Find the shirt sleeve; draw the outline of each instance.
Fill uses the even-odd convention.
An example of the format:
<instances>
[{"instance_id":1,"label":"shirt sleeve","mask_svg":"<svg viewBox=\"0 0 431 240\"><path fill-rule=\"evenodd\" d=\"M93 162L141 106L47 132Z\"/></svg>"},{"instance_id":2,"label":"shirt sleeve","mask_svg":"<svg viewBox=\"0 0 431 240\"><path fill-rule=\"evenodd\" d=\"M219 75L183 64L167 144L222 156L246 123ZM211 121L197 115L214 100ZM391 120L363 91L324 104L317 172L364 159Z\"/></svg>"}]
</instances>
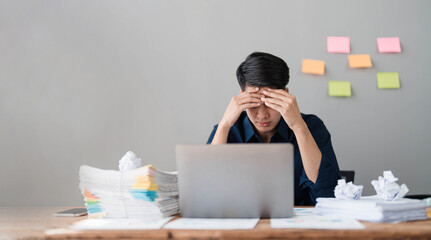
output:
<instances>
[{"instance_id":1,"label":"shirt sleeve","mask_svg":"<svg viewBox=\"0 0 431 240\"><path fill-rule=\"evenodd\" d=\"M218 125L215 125L214 128L209 137L206 144L211 144L212 142L217 129Z\"/></svg>"},{"instance_id":2,"label":"shirt sleeve","mask_svg":"<svg viewBox=\"0 0 431 240\"><path fill-rule=\"evenodd\" d=\"M311 120L306 121L309 129L321 152L322 153L322 157L316 182L314 183L307 177L304 168L302 171L300 178L299 185L302 190L308 188L309 192L310 198L315 205L316 203L316 198L321 197L334 197L334 190L338 180L341 176L336 157L332 146L330 133L329 132L321 120L316 116L310 115Z\"/></svg>"}]
</instances>

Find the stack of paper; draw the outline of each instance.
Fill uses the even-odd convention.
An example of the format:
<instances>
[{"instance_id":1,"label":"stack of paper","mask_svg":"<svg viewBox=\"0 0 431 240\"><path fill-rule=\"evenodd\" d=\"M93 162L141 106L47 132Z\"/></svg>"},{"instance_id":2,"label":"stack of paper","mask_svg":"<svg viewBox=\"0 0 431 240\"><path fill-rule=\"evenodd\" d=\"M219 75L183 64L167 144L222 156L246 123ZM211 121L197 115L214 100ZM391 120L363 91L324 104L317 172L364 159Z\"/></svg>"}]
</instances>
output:
<instances>
[{"instance_id":1,"label":"stack of paper","mask_svg":"<svg viewBox=\"0 0 431 240\"><path fill-rule=\"evenodd\" d=\"M167 218L162 218L152 219L148 218L142 219L128 218L112 219L114 218L108 219L86 219L75 223L69 228L79 230L121 230L125 229L129 230L138 229L159 229L167 222L174 217L169 217Z\"/></svg>"},{"instance_id":2,"label":"stack of paper","mask_svg":"<svg viewBox=\"0 0 431 240\"><path fill-rule=\"evenodd\" d=\"M123 172L111 170L105 170L83 165L80 169L80 188L84 197L89 217L129 218L160 218L170 216L179 213L177 174L176 172L164 172L156 170L153 166L149 165L132 170Z\"/></svg>"},{"instance_id":3,"label":"stack of paper","mask_svg":"<svg viewBox=\"0 0 431 240\"><path fill-rule=\"evenodd\" d=\"M375 196L370 196L366 197L362 197L358 200L341 200L334 198L317 198L316 213L320 215L325 215L343 217L348 217L360 220L376 222L397 222L426 219L426 204L422 201L414 199L407 199L403 198L391 201L386 201Z\"/></svg>"}]
</instances>

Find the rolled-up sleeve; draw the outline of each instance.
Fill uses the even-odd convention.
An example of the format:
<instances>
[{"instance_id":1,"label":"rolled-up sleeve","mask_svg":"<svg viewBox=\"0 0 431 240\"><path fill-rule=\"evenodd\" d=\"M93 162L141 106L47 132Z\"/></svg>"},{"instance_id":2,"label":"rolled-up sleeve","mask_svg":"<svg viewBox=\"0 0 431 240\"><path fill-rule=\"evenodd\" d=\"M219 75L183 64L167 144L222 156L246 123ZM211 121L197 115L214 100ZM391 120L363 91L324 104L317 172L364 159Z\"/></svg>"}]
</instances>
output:
<instances>
[{"instance_id":1,"label":"rolled-up sleeve","mask_svg":"<svg viewBox=\"0 0 431 240\"><path fill-rule=\"evenodd\" d=\"M332 145L331 140L331 136L329 132L323 123L318 117L313 115L309 115L310 119L306 121L309 129L312 135L322 154L322 157L320 165L317 179L315 183L308 179L303 168L299 182L299 187L304 190L308 188L309 192L310 198L315 205L316 203L316 198L321 197L334 197L334 189L337 184L337 180L341 178L341 175L337 161Z\"/></svg>"}]
</instances>

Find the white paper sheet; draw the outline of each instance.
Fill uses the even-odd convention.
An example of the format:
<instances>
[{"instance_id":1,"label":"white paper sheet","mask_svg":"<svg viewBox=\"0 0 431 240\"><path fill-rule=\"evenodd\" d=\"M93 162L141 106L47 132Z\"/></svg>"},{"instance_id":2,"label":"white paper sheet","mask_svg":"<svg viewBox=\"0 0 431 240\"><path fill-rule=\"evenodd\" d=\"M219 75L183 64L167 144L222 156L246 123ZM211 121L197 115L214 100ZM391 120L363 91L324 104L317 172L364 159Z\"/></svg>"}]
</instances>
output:
<instances>
[{"instance_id":1,"label":"white paper sheet","mask_svg":"<svg viewBox=\"0 0 431 240\"><path fill-rule=\"evenodd\" d=\"M219 219L197 218L182 218L171 222L165 225L164 228L171 229L194 229L217 230L224 230L245 229L252 229L255 227L259 220L258 218L250 219Z\"/></svg>"},{"instance_id":2,"label":"white paper sheet","mask_svg":"<svg viewBox=\"0 0 431 240\"><path fill-rule=\"evenodd\" d=\"M135 153L131 151L128 151L119 161L119 168L120 172L124 172L132 170L134 170L143 166L142 164L142 160L141 159L137 157Z\"/></svg>"},{"instance_id":3,"label":"white paper sheet","mask_svg":"<svg viewBox=\"0 0 431 240\"><path fill-rule=\"evenodd\" d=\"M291 228L312 229L364 229L364 226L358 221L353 219L334 217L323 216L311 215L304 215L302 216L296 216L292 218L275 218L270 220L271 228Z\"/></svg>"},{"instance_id":4,"label":"white paper sheet","mask_svg":"<svg viewBox=\"0 0 431 240\"><path fill-rule=\"evenodd\" d=\"M294 208L293 213L294 211L294 216L305 216L316 215L314 206L309 208Z\"/></svg>"},{"instance_id":5,"label":"white paper sheet","mask_svg":"<svg viewBox=\"0 0 431 240\"><path fill-rule=\"evenodd\" d=\"M169 218L155 219L130 219L124 218L112 219L114 218L108 219L88 219L77 222L71 226L71 229L80 230L120 230L124 229L128 230L137 229L159 229L167 222L174 217L167 217Z\"/></svg>"},{"instance_id":6,"label":"white paper sheet","mask_svg":"<svg viewBox=\"0 0 431 240\"><path fill-rule=\"evenodd\" d=\"M395 182L399 180L393 175L392 171L388 170L390 171L384 171L383 173L383 177L381 176L378 177L378 180L372 180L371 183L376 191L378 197L384 200L394 200L403 198L409 190L407 186L405 184L399 185L399 184Z\"/></svg>"},{"instance_id":7,"label":"white paper sheet","mask_svg":"<svg viewBox=\"0 0 431 240\"><path fill-rule=\"evenodd\" d=\"M334 194L337 199L349 199L356 200L360 198L362 193L363 187L362 185L354 185L352 182L346 183L345 179L339 179L338 182L337 186L335 187Z\"/></svg>"}]
</instances>

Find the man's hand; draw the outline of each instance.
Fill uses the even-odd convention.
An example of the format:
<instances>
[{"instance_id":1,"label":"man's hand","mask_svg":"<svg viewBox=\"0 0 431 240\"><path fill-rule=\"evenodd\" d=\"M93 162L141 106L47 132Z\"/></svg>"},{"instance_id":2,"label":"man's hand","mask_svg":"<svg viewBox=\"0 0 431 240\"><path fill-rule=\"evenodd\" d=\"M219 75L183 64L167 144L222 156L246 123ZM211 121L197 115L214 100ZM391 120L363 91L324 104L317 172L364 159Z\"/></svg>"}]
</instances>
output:
<instances>
[{"instance_id":1,"label":"man's hand","mask_svg":"<svg viewBox=\"0 0 431 240\"><path fill-rule=\"evenodd\" d=\"M305 127L306 125L302 117L299 109L297 103L295 95L289 94L285 89L269 89L269 88L265 91L263 91L265 97L261 98L265 105L279 112L285 121L291 129L295 132L295 130Z\"/></svg>"},{"instance_id":2,"label":"man's hand","mask_svg":"<svg viewBox=\"0 0 431 240\"><path fill-rule=\"evenodd\" d=\"M265 95L258 94L259 88L257 87L251 90L243 92L236 96L232 97L232 98L219 124L220 128L221 127L231 128L235 123L239 117L242 112L246 109L251 108L258 107L263 103L261 99Z\"/></svg>"},{"instance_id":3,"label":"man's hand","mask_svg":"<svg viewBox=\"0 0 431 240\"><path fill-rule=\"evenodd\" d=\"M285 121L295 134L300 152L305 172L309 180L316 184L322 156L321 152L300 113L295 96L287 92L287 90L281 89L269 89L264 91L265 97L261 99L265 104L267 106L274 109L279 112Z\"/></svg>"}]
</instances>

